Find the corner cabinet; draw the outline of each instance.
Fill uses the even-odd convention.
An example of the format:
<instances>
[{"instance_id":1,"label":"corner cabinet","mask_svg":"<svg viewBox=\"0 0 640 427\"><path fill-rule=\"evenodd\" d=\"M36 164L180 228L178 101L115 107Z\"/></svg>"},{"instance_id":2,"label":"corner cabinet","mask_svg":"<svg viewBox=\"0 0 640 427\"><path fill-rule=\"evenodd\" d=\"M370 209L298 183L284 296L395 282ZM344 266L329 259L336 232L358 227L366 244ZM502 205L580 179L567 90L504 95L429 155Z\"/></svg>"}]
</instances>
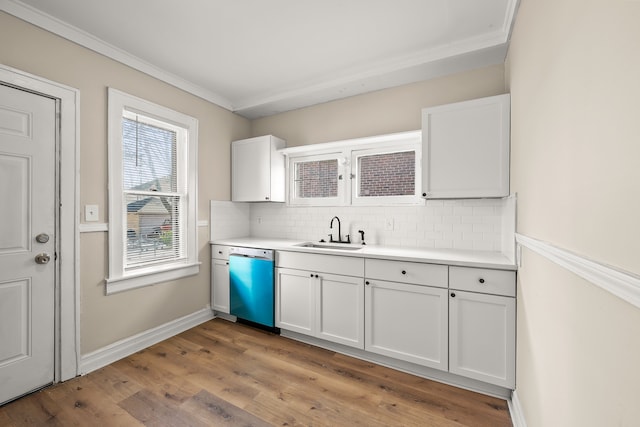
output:
<instances>
[{"instance_id":1,"label":"corner cabinet","mask_svg":"<svg viewBox=\"0 0 640 427\"><path fill-rule=\"evenodd\" d=\"M269 135L234 141L231 143L232 171L232 202L285 202L285 160L284 155L276 151L285 147L285 141L274 136Z\"/></svg>"},{"instance_id":2,"label":"corner cabinet","mask_svg":"<svg viewBox=\"0 0 640 427\"><path fill-rule=\"evenodd\" d=\"M505 197L509 195L510 111L510 94L506 94L422 109L423 158L422 179L422 197L427 198L443 199L450 198L476 198Z\"/></svg>"}]
</instances>

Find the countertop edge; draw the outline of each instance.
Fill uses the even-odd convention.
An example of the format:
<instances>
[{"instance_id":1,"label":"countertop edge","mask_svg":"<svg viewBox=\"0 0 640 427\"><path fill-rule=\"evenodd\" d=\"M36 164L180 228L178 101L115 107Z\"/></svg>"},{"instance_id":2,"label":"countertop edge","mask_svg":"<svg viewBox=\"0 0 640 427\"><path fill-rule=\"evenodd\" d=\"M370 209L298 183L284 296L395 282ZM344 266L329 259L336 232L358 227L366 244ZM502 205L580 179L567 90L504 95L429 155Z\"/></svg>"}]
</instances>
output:
<instances>
[{"instance_id":1,"label":"countertop edge","mask_svg":"<svg viewBox=\"0 0 640 427\"><path fill-rule=\"evenodd\" d=\"M221 239L209 241L209 245L239 246L295 252L339 256L344 256L361 258L394 260L412 262L422 262L455 266L495 269L513 271L517 270L516 264L501 253L497 252L445 249L415 248L392 247L373 245L365 246L356 251L343 251L331 249L311 248L296 246L309 241L303 240L276 239L253 237L240 237L236 238Z\"/></svg>"}]
</instances>

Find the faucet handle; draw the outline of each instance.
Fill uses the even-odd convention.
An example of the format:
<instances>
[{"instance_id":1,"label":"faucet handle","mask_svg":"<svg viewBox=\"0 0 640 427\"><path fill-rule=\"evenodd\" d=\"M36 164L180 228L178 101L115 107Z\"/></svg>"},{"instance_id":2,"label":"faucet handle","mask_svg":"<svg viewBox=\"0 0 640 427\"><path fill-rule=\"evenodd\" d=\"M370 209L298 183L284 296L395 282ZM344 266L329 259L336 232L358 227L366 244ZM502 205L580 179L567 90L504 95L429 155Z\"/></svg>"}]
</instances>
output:
<instances>
[{"instance_id":1,"label":"faucet handle","mask_svg":"<svg viewBox=\"0 0 640 427\"><path fill-rule=\"evenodd\" d=\"M359 232L361 236L361 241L362 245L363 245L367 244L365 242L364 234L366 233L362 230L358 230L358 234Z\"/></svg>"},{"instance_id":2,"label":"faucet handle","mask_svg":"<svg viewBox=\"0 0 640 427\"><path fill-rule=\"evenodd\" d=\"M329 242L333 242L334 240L333 241L333 237L332 233L330 233L328 234L329 238Z\"/></svg>"}]
</instances>

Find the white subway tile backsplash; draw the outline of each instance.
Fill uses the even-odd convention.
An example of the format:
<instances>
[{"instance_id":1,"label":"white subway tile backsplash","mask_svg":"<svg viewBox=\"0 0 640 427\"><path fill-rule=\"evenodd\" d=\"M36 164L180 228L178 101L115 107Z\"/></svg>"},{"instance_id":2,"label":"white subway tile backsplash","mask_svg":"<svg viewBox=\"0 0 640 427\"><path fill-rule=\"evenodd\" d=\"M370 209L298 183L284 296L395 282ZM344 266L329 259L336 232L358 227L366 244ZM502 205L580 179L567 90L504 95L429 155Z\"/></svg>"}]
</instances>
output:
<instances>
[{"instance_id":1,"label":"white subway tile backsplash","mask_svg":"<svg viewBox=\"0 0 640 427\"><path fill-rule=\"evenodd\" d=\"M493 224L483 223L475 223L473 224L469 224L467 225L471 226L473 231L476 232L491 232L495 230L495 228Z\"/></svg>"},{"instance_id":2,"label":"white subway tile backsplash","mask_svg":"<svg viewBox=\"0 0 640 427\"><path fill-rule=\"evenodd\" d=\"M329 228L330 221L335 215L340 218L343 239L348 233L354 242L360 242L359 230L365 230L365 241L369 244L426 248L448 248L469 249L485 251L501 251L503 242L510 240L502 237L504 220L503 214L513 214L513 210L504 208L505 199L481 199L479 200L428 200L425 206L395 207L289 207L283 204L256 203L251 205L250 231L252 236L263 238L286 238L300 240L313 240L328 239L328 234L332 233L337 239L337 226L334 221L334 229ZM393 221L393 230L387 229L387 220Z\"/></svg>"},{"instance_id":3,"label":"white subway tile backsplash","mask_svg":"<svg viewBox=\"0 0 640 427\"><path fill-rule=\"evenodd\" d=\"M471 241L459 240L453 242L455 250L456 249L461 249L470 250L474 249L473 246L473 242Z\"/></svg>"},{"instance_id":4,"label":"white subway tile backsplash","mask_svg":"<svg viewBox=\"0 0 640 427\"><path fill-rule=\"evenodd\" d=\"M434 229L435 231L444 232L448 232L453 231L453 224L446 224L442 223L444 224L436 224L434 225Z\"/></svg>"},{"instance_id":5,"label":"white subway tile backsplash","mask_svg":"<svg viewBox=\"0 0 640 427\"><path fill-rule=\"evenodd\" d=\"M473 214L479 216L491 216L495 214L495 208L491 206L477 206L473 208Z\"/></svg>"}]
</instances>

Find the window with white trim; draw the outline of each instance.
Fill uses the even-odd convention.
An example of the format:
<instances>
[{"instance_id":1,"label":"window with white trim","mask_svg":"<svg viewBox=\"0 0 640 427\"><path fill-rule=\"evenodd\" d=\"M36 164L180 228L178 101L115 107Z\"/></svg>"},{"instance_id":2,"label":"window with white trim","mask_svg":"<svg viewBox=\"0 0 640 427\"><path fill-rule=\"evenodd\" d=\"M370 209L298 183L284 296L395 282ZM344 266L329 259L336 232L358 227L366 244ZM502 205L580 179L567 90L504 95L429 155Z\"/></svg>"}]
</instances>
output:
<instances>
[{"instance_id":1,"label":"window with white trim","mask_svg":"<svg viewBox=\"0 0 640 427\"><path fill-rule=\"evenodd\" d=\"M196 119L164 107L110 88L109 95L109 274L107 280L107 293L111 293L179 278L198 273L199 267L197 256L197 201L196 197L197 181L197 159L198 123Z\"/></svg>"},{"instance_id":2,"label":"window with white trim","mask_svg":"<svg viewBox=\"0 0 640 427\"><path fill-rule=\"evenodd\" d=\"M289 204L318 206L325 205L337 206L348 205L420 205L425 203L418 192L421 175L421 132L408 132L314 145L293 147L282 151L288 156L287 166L289 171Z\"/></svg>"},{"instance_id":3,"label":"window with white trim","mask_svg":"<svg viewBox=\"0 0 640 427\"><path fill-rule=\"evenodd\" d=\"M351 163L352 171L351 175L352 183L351 201L353 205L374 205L415 204L419 202L416 191L418 187L416 169L420 170L416 162L416 148L413 144L403 145L398 144L397 146L352 151L352 158Z\"/></svg>"},{"instance_id":4,"label":"window with white trim","mask_svg":"<svg viewBox=\"0 0 640 427\"><path fill-rule=\"evenodd\" d=\"M343 203L344 197L344 187L340 182L343 178L340 164L341 158L341 154L330 153L321 155L297 157L291 160L289 167L291 176L290 183L290 203L297 205L339 205Z\"/></svg>"}]
</instances>

